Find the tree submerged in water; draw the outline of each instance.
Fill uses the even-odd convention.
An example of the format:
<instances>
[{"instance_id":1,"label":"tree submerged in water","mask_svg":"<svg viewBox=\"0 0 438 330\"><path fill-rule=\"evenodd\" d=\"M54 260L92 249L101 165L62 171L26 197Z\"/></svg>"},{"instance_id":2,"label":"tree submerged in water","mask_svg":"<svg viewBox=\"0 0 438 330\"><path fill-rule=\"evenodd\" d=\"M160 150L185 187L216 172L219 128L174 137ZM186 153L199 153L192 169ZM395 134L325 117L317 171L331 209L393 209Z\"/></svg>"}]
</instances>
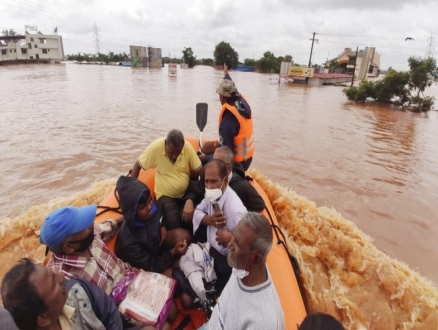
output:
<instances>
[{"instance_id":1,"label":"tree submerged in water","mask_svg":"<svg viewBox=\"0 0 438 330\"><path fill-rule=\"evenodd\" d=\"M196 57L191 47L187 48L185 46L183 51L182 49L184 63L186 63L190 69L195 66L196 58Z\"/></svg>"},{"instance_id":2,"label":"tree submerged in water","mask_svg":"<svg viewBox=\"0 0 438 330\"><path fill-rule=\"evenodd\" d=\"M95 54L91 54L83 53L83 55L80 51L78 54L67 55L66 57L67 61L74 61L92 63L103 63L107 64L111 63L115 63L123 61L128 61L129 57L126 53L122 53L118 54L111 51L107 54L109 55L101 53Z\"/></svg>"},{"instance_id":3,"label":"tree submerged in water","mask_svg":"<svg viewBox=\"0 0 438 330\"><path fill-rule=\"evenodd\" d=\"M410 108L415 111L430 111L433 107L435 97L425 96L424 93L425 89L433 84L438 78L438 67L434 58L422 59L418 57L410 57L408 61L410 69L408 72L400 72L390 68L387 73L381 80L373 82L365 80L361 82L358 87L354 86L344 89L343 92L349 100L363 102L368 99L371 99L378 102L395 104Z\"/></svg>"},{"instance_id":4,"label":"tree submerged in water","mask_svg":"<svg viewBox=\"0 0 438 330\"><path fill-rule=\"evenodd\" d=\"M220 66L224 64L226 64L228 68L236 68L238 65L239 55L229 43L222 41L215 46L215 49L213 55L214 55L214 59L215 65Z\"/></svg>"}]
</instances>

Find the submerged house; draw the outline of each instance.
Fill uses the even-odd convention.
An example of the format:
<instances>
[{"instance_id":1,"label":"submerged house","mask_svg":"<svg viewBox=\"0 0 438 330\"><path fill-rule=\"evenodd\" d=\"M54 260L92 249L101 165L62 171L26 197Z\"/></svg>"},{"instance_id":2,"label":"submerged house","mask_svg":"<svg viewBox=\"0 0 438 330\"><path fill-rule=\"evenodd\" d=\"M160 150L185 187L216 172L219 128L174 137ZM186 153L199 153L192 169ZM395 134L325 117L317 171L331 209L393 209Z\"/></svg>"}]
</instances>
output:
<instances>
[{"instance_id":1,"label":"submerged house","mask_svg":"<svg viewBox=\"0 0 438 330\"><path fill-rule=\"evenodd\" d=\"M365 79L368 77L377 77L380 72L380 54L375 51L375 47L366 47L362 50L359 50L356 57L356 50L352 50L351 48L345 48L343 52L336 57L326 62L326 67L329 67L333 62L337 62L339 65L339 72L352 74L354 70L354 72L356 79L361 80ZM356 63L356 70L354 68Z\"/></svg>"},{"instance_id":2,"label":"submerged house","mask_svg":"<svg viewBox=\"0 0 438 330\"><path fill-rule=\"evenodd\" d=\"M0 36L0 64L13 63L60 63L64 58L64 54L62 36L60 36L56 33L48 35L39 31L35 34L31 34L27 32L23 35L14 35Z\"/></svg>"}]
</instances>

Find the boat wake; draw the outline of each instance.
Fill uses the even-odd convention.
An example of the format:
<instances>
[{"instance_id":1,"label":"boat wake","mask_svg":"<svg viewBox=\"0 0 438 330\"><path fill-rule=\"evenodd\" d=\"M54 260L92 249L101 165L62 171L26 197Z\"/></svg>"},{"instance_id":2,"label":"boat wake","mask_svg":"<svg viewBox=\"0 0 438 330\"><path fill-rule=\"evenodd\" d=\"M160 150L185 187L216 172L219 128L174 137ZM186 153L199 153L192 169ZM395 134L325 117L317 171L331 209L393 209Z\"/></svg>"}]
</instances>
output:
<instances>
[{"instance_id":1,"label":"boat wake","mask_svg":"<svg viewBox=\"0 0 438 330\"><path fill-rule=\"evenodd\" d=\"M370 237L365 234L353 223L345 219L332 208L318 207L312 202L294 192L273 183L255 170L250 172L267 194L273 206L280 224L288 235L291 252L299 261L310 310L330 313L340 320L349 329L371 329L375 330L410 329L438 329L438 289L429 281L403 263L394 259L377 249Z\"/></svg>"}]
</instances>

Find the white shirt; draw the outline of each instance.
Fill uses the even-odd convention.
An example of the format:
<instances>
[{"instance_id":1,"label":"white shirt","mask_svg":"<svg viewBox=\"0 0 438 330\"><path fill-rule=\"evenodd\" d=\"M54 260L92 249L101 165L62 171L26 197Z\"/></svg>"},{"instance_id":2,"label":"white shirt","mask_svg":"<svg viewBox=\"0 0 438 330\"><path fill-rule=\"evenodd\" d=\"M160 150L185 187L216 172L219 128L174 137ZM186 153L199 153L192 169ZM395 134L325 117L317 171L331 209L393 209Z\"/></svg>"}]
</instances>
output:
<instances>
[{"instance_id":1,"label":"white shirt","mask_svg":"<svg viewBox=\"0 0 438 330\"><path fill-rule=\"evenodd\" d=\"M220 297L218 302L214 308L210 319L207 325L207 329L214 330L226 330L230 329L237 330L281 330L285 329L285 324L284 315L281 304L270 274L266 267L268 280L256 286L250 287L244 285L241 280L232 274Z\"/></svg>"},{"instance_id":2,"label":"white shirt","mask_svg":"<svg viewBox=\"0 0 438 330\"><path fill-rule=\"evenodd\" d=\"M218 202L222 211L226 218L226 225L225 227L228 231L232 232L247 210L238 196L228 185ZM207 215L212 215L214 212L213 205L208 199L204 198L200 204L196 207L193 219L193 234L198 229L204 216ZM216 240L216 233L218 229L215 226L207 225L207 240L217 251L223 255L228 255L228 247L224 247L218 244Z\"/></svg>"}]
</instances>

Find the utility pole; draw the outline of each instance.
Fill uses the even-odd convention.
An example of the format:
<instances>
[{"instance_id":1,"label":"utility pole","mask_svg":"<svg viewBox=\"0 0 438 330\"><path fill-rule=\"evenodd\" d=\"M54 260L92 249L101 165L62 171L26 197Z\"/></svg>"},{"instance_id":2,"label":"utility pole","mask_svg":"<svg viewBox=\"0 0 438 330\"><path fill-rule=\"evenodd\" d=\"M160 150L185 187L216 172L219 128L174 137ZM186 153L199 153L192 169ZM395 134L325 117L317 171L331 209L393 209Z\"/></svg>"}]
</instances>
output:
<instances>
[{"instance_id":1,"label":"utility pole","mask_svg":"<svg viewBox=\"0 0 438 330\"><path fill-rule=\"evenodd\" d=\"M98 55L100 52L101 43L100 38L100 33L99 35L100 30L97 26L96 22L95 24L92 28L93 32L94 43L96 47L97 53Z\"/></svg>"},{"instance_id":2,"label":"utility pole","mask_svg":"<svg viewBox=\"0 0 438 330\"><path fill-rule=\"evenodd\" d=\"M315 35L319 33L313 32L313 38L309 40L312 40L311 50L309 60L308 68L311 68L311 64L313 49L314 44L315 40ZM306 85L308 82L308 77L306 77ZM317 38L316 41L318 41Z\"/></svg>"},{"instance_id":3,"label":"utility pole","mask_svg":"<svg viewBox=\"0 0 438 330\"><path fill-rule=\"evenodd\" d=\"M356 50L356 55L355 60L353 72L351 84L351 88L353 86L354 82L355 72L357 60L358 50L358 46Z\"/></svg>"},{"instance_id":4,"label":"utility pole","mask_svg":"<svg viewBox=\"0 0 438 330\"><path fill-rule=\"evenodd\" d=\"M425 58L433 58L433 54L435 39L433 36L432 32L431 35L428 39L429 44L427 45L426 50Z\"/></svg>"}]
</instances>

